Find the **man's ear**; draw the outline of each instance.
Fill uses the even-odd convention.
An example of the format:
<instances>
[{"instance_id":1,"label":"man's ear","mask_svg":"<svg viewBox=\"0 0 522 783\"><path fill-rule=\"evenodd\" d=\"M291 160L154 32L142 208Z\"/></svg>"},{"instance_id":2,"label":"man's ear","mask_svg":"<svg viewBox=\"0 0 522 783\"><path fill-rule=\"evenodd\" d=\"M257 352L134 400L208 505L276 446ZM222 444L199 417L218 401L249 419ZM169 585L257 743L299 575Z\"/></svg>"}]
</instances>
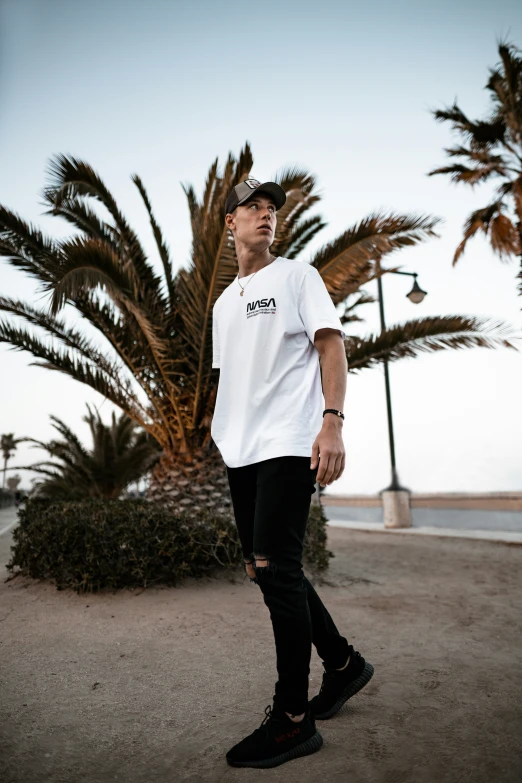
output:
<instances>
[{"instance_id":1,"label":"man's ear","mask_svg":"<svg viewBox=\"0 0 522 783\"><path fill-rule=\"evenodd\" d=\"M235 217L233 214L229 213L225 216L225 222L228 229L231 230L234 225L235 227Z\"/></svg>"}]
</instances>

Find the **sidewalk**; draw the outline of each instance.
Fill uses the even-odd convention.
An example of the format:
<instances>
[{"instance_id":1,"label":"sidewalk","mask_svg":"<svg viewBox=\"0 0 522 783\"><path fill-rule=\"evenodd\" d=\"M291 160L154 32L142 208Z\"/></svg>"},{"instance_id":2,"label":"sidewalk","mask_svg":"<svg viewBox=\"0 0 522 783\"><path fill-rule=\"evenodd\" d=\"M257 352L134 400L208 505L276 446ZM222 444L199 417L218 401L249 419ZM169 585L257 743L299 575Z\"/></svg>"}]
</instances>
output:
<instances>
[{"instance_id":1,"label":"sidewalk","mask_svg":"<svg viewBox=\"0 0 522 783\"><path fill-rule=\"evenodd\" d=\"M0 508L0 535L7 533L11 529L13 528L17 521L17 508L14 506L6 508Z\"/></svg>"},{"instance_id":2,"label":"sidewalk","mask_svg":"<svg viewBox=\"0 0 522 783\"><path fill-rule=\"evenodd\" d=\"M157 588L82 596L25 578L0 583L0 652L3 676L0 710L2 778L6 783L248 783L258 782L313 783L324 778L335 783L518 783L522 778L520 746L520 704L522 700L522 667L519 653L522 606L522 548L461 539L362 532L330 527L328 544L335 554L325 578L314 583L339 627L375 667L375 678L332 720L319 723L325 743L320 752L272 770L237 770L227 767L223 756L229 747L260 724L273 692L275 659L269 616L259 590L240 574L189 582L178 588ZM309 686L312 694L319 689L322 668L314 652Z\"/></svg>"},{"instance_id":3,"label":"sidewalk","mask_svg":"<svg viewBox=\"0 0 522 783\"><path fill-rule=\"evenodd\" d=\"M370 507L329 505L328 498L323 497L323 508L331 526L371 532L385 532L392 535L420 535L467 538L516 544L522 544L522 511L499 511L432 508L411 508L412 527L401 529L384 529L382 509L378 507Z\"/></svg>"}]
</instances>

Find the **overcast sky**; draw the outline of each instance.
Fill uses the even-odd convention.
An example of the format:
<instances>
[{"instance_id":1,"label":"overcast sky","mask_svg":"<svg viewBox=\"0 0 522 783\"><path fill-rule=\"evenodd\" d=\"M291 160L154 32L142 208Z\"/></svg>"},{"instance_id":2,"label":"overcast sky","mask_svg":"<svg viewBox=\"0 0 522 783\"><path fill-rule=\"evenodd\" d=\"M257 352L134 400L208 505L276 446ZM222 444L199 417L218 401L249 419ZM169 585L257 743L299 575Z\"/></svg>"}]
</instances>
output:
<instances>
[{"instance_id":1,"label":"overcast sky","mask_svg":"<svg viewBox=\"0 0 522 783\"><path fill-rule=\"evenodd\" d=\"M306 263L312 251L377 209L442 217L441 237L393 256L405 271L416 271L428 297L416 307L405 296L411 286L410 278L388 275L383 280L387 324L427 315L466 314L501 319L520 331L522 299L516 293L516 262L502 265L482 238L473 239L456 268L450 265L468 213L487 204L493 189L489 184L472 191L452 185L445 177L426 177L428 171L447 162L443 150L453 142L449 126L436 124L429 110L450 105L455 98L469 117L483 117L489 109L487 70L498 62L498 39L507 39L522 49L522 4L513 0L440 0L436 3L285 0L257 3L192 0L184 2L0 0L0 202L57 237L69 233L66 223L44 216L39 195L50 156L65 152L88 161L104 179L153 258L157 258L147 216L130 174L141 175L178 267L187 264L190 248L189 218L181 183L191 182L201 194L209 164L250 141L256 158L252 176L269 180L283 165L300 164L316 174L322 198L318 209L329 223L301 258ZM413 492L522 490L521 351L474 349L429 355L392 364L390 369L399 478ZM112 406L95 392L63 375L30 365L32 356L0 346L0 431L49 440L54 434L48 415L59 415L88 443L87 425L82 422L86 402L95 402L108 419ZM347 465L343 476L328 488L327 493L374 493L388 485L390 476L383 374L380 368L348 376L344 431ZM1 293L43 305L34 281L0 260ZM362 307L366 322L357 329L362 334L378 328L378 304ZM12 464L28 464L44 456L38 451L21 445Z\"/></svg>"}]
</instances>

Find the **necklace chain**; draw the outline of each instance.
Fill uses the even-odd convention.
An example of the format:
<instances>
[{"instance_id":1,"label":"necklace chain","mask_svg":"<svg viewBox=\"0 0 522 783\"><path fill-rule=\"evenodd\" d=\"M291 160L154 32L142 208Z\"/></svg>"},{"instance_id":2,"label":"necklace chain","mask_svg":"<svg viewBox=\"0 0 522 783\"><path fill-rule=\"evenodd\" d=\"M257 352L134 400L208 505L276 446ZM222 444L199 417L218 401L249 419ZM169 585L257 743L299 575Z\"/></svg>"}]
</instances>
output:
<instances>
[{"instance_id":1,"label":"necklace chain","mask_svg":"<svg viewBox=\"0 0 522 783\"><path fill-rule=\"evenodd\" d=\"M252 280L255 275L260 270L256 270L252 275L245 285L246 286L241 286L241 284L239 281L239 274L237 278L238 282L238 283L241 289L240 296L243 296L244 290L248 284ZM266 266L270 264L274 261L276 257L272 257L271 261ZM266 267L262 267L261 269L265 268Z\"/></svg>"}]
</instances>

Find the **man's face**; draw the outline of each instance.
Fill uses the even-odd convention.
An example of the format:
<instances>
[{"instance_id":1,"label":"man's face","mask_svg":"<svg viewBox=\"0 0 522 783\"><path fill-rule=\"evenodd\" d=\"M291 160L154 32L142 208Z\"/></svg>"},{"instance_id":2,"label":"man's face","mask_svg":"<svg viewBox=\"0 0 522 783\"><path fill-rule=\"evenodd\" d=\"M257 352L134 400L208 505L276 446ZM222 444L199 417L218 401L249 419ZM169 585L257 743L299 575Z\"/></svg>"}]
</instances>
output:
<instances>
[{"instance_id":1,"label":"man's face","mask_svg":"<svg viewBox=\"0 0 522 783\"><path fill-rule=\"evenodd\" d=\"M232 214L226 214L226 225L232 232L235 239L256 250L262 251L270 247L273 242L277 222L275 205L270 196L260 193L254 195L244 204L237 207Z\"/></svg>"}]
</instances>

